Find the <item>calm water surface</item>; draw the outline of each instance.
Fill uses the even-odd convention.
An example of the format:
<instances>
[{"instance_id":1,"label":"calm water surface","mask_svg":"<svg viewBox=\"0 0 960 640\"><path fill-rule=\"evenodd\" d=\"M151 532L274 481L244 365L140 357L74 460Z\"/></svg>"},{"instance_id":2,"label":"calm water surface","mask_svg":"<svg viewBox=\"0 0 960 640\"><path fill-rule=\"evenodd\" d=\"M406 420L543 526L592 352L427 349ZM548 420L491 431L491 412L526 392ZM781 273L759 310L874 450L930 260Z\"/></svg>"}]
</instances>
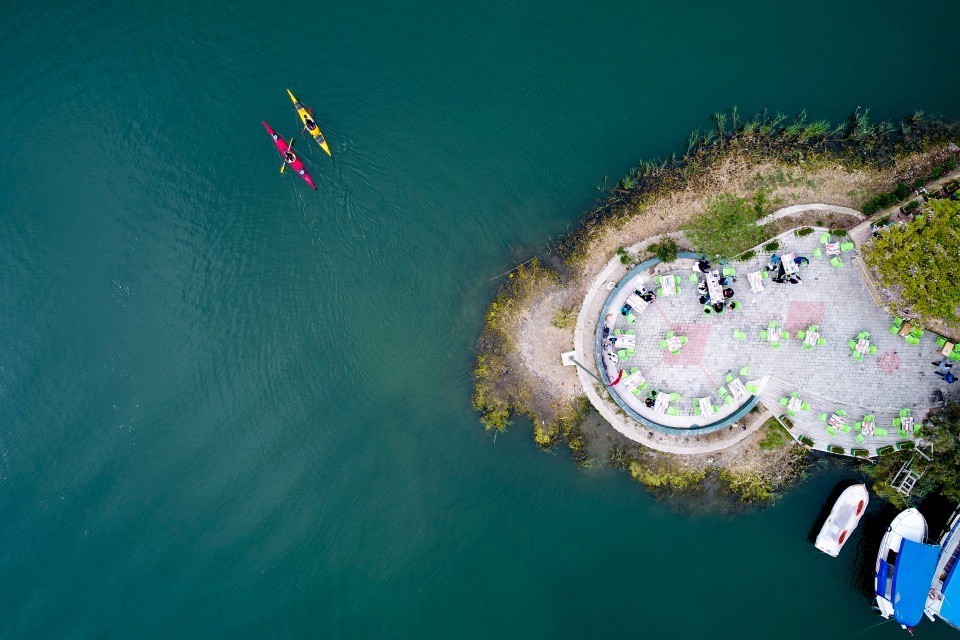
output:
<instances>
[{"instance_id":1,"label":"calm water surface","mask_svg":"<svg viewBox=\"0 0 960 640\"><path fill-rule=\"evenodd\" d=\"M857 537L838 561L816 553L806 538L827 494L851 472L828 464L772 508L735 517L682 514L658 502L613 469L577 470L562 453L539 453L523 423L495 439L482 431L469 405L471 352L498 274L572 228L604 175L619 177L638 159L680 150L689 129L708 126L708 114L733 104L839 119L859 105L884 118L919 109L956 116L960 89L956 26L935 17L952 5L936 1L919 20L896 2L716 3L711 6L646 2L404 3L81 2L9 4L0 27L0 141L0 638L544 637L763 638L852 637L878 622L864 593L862 568L876 548ZM320 189L308 193L293 175L283 175L260 119L289 137L297 128L285 86L313 105L336 159L298 142ZM952 636L943 624L924 624L923 638ZM861 637L901 637L890 622ZM884 512L861 535L882 529Z\"/></svg>"}]
</instances>

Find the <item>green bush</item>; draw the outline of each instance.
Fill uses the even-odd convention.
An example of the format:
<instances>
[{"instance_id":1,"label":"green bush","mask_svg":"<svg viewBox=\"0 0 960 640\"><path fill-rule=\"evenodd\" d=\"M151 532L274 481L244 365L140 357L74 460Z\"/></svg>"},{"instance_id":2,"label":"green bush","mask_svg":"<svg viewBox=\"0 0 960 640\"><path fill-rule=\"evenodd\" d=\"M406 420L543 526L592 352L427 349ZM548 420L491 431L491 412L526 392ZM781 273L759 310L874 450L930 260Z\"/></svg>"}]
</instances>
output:
<instances>
[{"instance_id":1,"label":"green bush","mask_svg":"<svg viewBox=\"0 0 960 640\"><path fill-rule=\"evenodd\" d=\"M807 236L813 233L815 231L809 227L804 227L797 230L795 234L799 237Z\"/></svg>"},{"instance_id":2,"label":"green bush","mask_svg":"<svg viewBox=\"0 0 960 640\"><path fill-rule=\"evenodd\" d=\"M833 229L828 232L832 236L843 237L847 235L847 231L843 229Z\"/></svg>"},{"instance_id":3,"label":"green bush","mask_svg":"<svg viewBox=\"0 0 960 640\"><path fill-rule=\"evenodd\" d=\"M845 454L845 450L843 447L836 445L829 445L828 449L830 453L841 455Z\"/></svg>"},{"instance_id":4,"label":"green bush","mask_svg":"<svg viewBox=\"0 0 960 640\"><path fill-rule=\"evenodd\" d=\"M789 429L794 426L792 419L785 414L780 416L779 420L785 427Z\"/></svg>"},{"instance_id":5,"label":"green bush","mask_svg":"<svg viewBox=\"0 0 960 640\"><path fill-rule=\"evenodd\" d=\"M912 200L905 205L904 205L903 209L906 211L914 211L920 209L920 203L916 200Z\"/></svg>"},{"instance_id":6,"label":"green bush","mask_svg":"<svg viewBox=\"0 0 960 640\"><path fill-rule=\"evenodd\" d=\"M815 442L813 439L807 436L803 435L804 436L800 436L799 441L806 446L811 448L814 446Z\"/></svg>"},{"instance_id":7,"label":"green bush","mask_svg":"<svg viewBox=\"0 0 960 640\"><path fill-rule=\"evenodd\" d=\"M942 166L944 168L945 172L949 172L957 169L959 163L957 157L952 157L946 161Z\"/></svg>"},{"instance_id":8,"label":"green bush","mask_svg":"<svg viewBox=\"0 0 960 640\"><path fill-rule=\"evenodd\" d=\"M773 252L779 249L779 242L774 241L767 244L763 247L764 251Z\"/></svg>"},{"instance_id":9,"label":"green bush","mask_svg":"<svg viewBox=\"0 0 960 640\"><path fill-rule=\"evenodd\" d=\"M616 252L620 259L621 264L628 265L634 262L624 247L620 246Z\"/></svg>"},{"instance_id":10,"label":"green bush","mask_svg":"<svg viewBox=\"0 0 960 640\"><path fill-rule=\"evenodd\" d=\"M896 448L892 445L887 445L877 449L877 455L884 455L895 452Z\"/></svg>"},{"instance_id":11,"label":"green bush","mask_svg":"<svg viewBox=\"0 0 960 640\"><path fill-rule=\"evenodd\" d=\"M902 200L909 196L911 190L909 186L905 182L900 182L894 190L892 195L896 198L896 202Z\"/></svg>"},{"instance_id":12,"label":"green bush","mask_svg":"<svg viewBox=\"0 0 960 640\"><path fill-rule=\"evenodd\" d=\"M671 262L677 259L679 247L676 241L672 238L666 238L658 243L652 244L649 248L654 255L663 263Z\"/></svg>"},{"instance_id":13,"label":"green bush","mask_svg":"<svg viewBox=\"0 0 960 640\"><path fill-rule=\"evenodd\" d=\"M737 259L743 261L750 260L756 256L756 252L751 249L737 256Z\"/></svg>"},{"instance_id":14,"label":"green bush","mask_svg":"<svg viewBox=\"0 0 960 640\"><path fill-rule=\"evenodd\" d=\"M915 443L912 441L905 441L899 442L896 446L897 450L902 451L912 450L915 449Z\"/></svg>"},{"instance_id":15,"label":"green bush","mask_svg":"<svg viewBox=\"0 0 960 640\"><path fill-rule=\"evenodd\" d=\"M853 449L851 452L853 456L858 457L865 458L869 457L869 451L865 449Z\"/></svg>"}]
</instances>

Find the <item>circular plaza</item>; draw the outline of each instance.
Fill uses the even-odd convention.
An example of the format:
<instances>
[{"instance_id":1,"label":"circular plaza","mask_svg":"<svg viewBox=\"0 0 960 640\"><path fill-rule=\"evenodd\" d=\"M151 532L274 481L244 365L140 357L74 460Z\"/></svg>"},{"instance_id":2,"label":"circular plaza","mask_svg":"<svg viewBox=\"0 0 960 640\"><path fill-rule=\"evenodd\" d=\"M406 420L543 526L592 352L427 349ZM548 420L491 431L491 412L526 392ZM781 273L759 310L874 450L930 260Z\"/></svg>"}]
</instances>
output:
<instances>
[{"instance_id":1,"label":"circular plaza","mask_svg":"<svg viewBox=\"0 0 960 640\"><path fill-rule=\"evenodd\" d=\"M730 427L757 406L768 409L804 446L840 454L872 457L887 450L913 447L921 434L921 418L942 399L946 386L931 363L950 358L945 352L953 345L906 319L892 318L877 304L858 273L862 268L855 245L846 238L833 237L823 228L801 236L791 231L777 238L777 252L758 251L750 260L706 266L695 254L683 253L667 264L653 258L625 272L612 260L586 297L576 355L596 364L603 388L581 375L584 388L596 408L621 434L651 447L683 453L686 449L680 441L726 429L732 440L744 437Z\"/></svg>"}]
</instances>

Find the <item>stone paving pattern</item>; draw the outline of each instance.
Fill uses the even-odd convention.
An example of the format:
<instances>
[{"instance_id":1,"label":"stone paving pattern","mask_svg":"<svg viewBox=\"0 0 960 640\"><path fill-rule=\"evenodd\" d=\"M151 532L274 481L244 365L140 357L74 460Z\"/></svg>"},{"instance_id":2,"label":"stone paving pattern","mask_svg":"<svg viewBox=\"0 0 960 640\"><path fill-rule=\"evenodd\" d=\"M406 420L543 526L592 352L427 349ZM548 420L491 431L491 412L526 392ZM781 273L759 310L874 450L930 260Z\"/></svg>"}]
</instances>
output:
<instances>
[{"instance_id":1,"label":"stone paving pattern","mask_svg":"<svg viewBox=\"0 0 960 640\"><path fill-rule=\"evenodd\" d=\"M918 345L909 345L900 337L889 333L892 318L876 307L850 262L856 251L843 253L844 268L832 267L827 257L812 257L822 230L802 238L789 233L780 237L779 255L792 251L810 259L810 264L801 268L802 285L777 284L766 278L763 292L751 293L746 273L765 269L770 254L765 252L748 262L733 263L738 281L733 286L742 308L719 315L704 315L695 284L688 281L692 265L689 259L661 265L638 277L649 281L657 272L678 274L682 295L658 298L631 326L617 313L616 328L635 330L637 339L636 355L621 363L621 367L639 366L653 389L680 393L682 413L690 415L696 398L709 395L721 406L717 393L727 371L738 372L743 365L751 367L751 377L760 387L758 397L776 416L784 413L778 398L796 390L812 408L797 413L792 431L795 438L805 434L815 442L814 448L825 449L830 444L867 449L873 456L877 448L903 440L890 423L900 409L908 406L919 420L952 389L937 375L931 362L941 360L933 334L927 333ZM889 437L867 437L863 444L855 444L856 433L829 435L816 415L843 408L854 421L869 413L877 414L877 425L889 429ZM858 362L851 357L848 341L865 330L879 350ZM791 337L775 350L758 336L771 320L778 320ZM811 324L817 324L828 344L805 351L795 333ZM660 349L659 343L670 329L690 338L678 357ZM747 333L746 341L733 340L735 329ZM645 415L665 425L664 417L650 413ZM619 295L612 305L616 313L622 303Z\"/></svg>"}]
</instances>

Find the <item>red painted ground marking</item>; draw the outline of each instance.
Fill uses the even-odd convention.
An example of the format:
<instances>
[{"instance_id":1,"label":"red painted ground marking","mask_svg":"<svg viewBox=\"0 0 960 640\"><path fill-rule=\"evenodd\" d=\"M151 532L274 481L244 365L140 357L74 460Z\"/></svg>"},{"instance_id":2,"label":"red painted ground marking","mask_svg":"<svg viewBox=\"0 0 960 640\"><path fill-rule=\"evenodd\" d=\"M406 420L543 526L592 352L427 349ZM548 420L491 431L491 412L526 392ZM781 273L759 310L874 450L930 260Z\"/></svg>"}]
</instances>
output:
<instances>
[{"instance_id":1,"label":"red painted ground marking","mask_svg":"<svg viewBox=\"0 0 960 640\"><path fill-rule=\"evenodd\" d=\"M792 334L801 329L805 329L812 324L822 325L823 314L826 305L822 302L811 302L795 301L790 303L784 325L784 329Z\"/></svg>"},{"instance_id":2,"label":"red painted ground marking","mask_svg":"<svg viewBox=\"0 0 960 640\"><path fill-rule=\"evenodd\" d=\"M901 360L896 351L888 351L881 354L878 358L877 363L880 369L885 373L889 375L898 370L901 364Z\"/></svg>"}]
</instances>

